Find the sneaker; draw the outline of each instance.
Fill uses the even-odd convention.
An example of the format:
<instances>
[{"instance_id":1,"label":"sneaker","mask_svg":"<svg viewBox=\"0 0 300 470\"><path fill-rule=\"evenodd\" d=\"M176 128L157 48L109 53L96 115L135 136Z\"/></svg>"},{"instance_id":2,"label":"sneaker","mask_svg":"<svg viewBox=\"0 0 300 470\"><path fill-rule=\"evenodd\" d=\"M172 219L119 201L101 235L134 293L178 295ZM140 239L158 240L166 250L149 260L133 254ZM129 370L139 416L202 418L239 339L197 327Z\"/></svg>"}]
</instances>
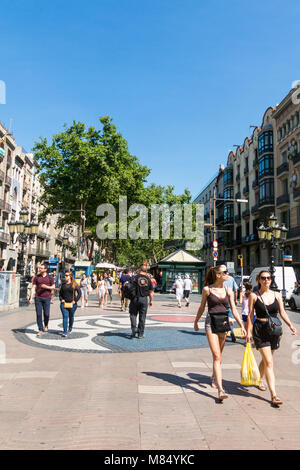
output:
<instances>
[{"instance_id":1,"label":"sneaker","mask_svg":"<svg viewBox=\"0 0 300 470\"><path fill-rule=\"evenodd\" d=\"M68 333L70 336L72 334L72 330L69 330Z\"/></svg>"},{"instance_id":2,"label":"sneaker","mask_svg":"<svg viewBox=\"0 0 300 470\"><path fill-rule=\"evenodd\" d=\"M63 338L64 337L67 337L67 333L62 333Z\"/></svg>"},{"instance_id":3,"label":"sneaker","mask_svg":"<svg viewBox=\"0 0 300 470\"><path fill-rule=\"evenodd\" d=\"M48 330L48 326L45 326L44 329L45 332L49 331Z\"/></svg>"},{"instance_id":4,"label":"sneaker","mask_svg":"<svg viewBox=\"0 0 300 470\"><path fill-rule=\"evenodd\" d=\"M144 339L145 338L144 334L139 334L138 337L138 339Z\"/></svg>"},{"instance_id":5,"label":"sneaker","mask_svg":"<svg viewBox=\"0 0 300 470\"><path fill-rule=\"evenodd\" d=\"M86 307L88 307L88 303L86 303Z\"/></svg>"}]
</instances>

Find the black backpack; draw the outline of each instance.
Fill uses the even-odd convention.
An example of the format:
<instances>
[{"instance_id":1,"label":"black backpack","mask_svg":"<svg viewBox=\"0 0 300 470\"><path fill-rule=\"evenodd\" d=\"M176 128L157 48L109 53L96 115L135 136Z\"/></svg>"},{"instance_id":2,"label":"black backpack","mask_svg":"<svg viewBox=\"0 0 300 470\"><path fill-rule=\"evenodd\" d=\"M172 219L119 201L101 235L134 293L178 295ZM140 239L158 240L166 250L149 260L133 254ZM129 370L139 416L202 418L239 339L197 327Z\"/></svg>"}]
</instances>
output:
<instances>
[{"instance_id":1,"label":"black backpack","mask_svg":"<svg viewBox=\"0 0 300 470\"><path fill-rule=\"evenodd\" d=\"M136 297L137 297L137 286L135 278L130 278L124 285L124 294L125 298L132 300Z\"/></svg>"}]
</instances>

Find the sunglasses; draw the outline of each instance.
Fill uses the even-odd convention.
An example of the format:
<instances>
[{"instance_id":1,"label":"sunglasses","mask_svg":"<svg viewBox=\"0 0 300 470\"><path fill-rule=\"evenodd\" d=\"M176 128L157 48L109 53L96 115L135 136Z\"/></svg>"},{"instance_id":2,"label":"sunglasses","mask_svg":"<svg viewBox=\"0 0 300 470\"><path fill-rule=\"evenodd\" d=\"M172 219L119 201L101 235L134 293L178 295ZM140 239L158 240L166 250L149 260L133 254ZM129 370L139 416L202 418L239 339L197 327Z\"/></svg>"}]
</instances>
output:
<instances>
[{"instance_id":1,"label":"sunglasses","mask_svg":"<svg viewBox=\"0 0 300 470\"><path fill-rule=\"evenodd\" d=\"M271 280L271 277L269 276L261 276L260 279L264 281L265 280Z\"/></svg>"},{"instance_id":2,"label":"sunglasses","mask_svg":"<svg viewBox=\"0 0 300 470\"><path fill-rule=\"evenodd\" d=\"M228 274L228 273L227 269L226 271L220 271L220 274Z\"/></svg>"}]
</instances>

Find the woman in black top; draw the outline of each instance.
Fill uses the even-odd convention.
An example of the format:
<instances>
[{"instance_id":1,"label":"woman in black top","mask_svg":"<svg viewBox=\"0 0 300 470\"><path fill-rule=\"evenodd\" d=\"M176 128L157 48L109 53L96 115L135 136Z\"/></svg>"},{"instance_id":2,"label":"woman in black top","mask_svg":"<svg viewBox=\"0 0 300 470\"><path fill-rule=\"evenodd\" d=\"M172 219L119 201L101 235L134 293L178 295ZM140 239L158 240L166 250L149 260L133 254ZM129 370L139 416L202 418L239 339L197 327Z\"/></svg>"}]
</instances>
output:
<instances>
[{"instance_id":1,"label":"woman in black top","mask_svg":"<svg viewBox=\"0 0 300 470\"><path fill-rule=\"evenodd\" d=\"M270 316L275 317L279 313L284 322L288 325L292 332L292 336L296 334L296 331L284 309L283 302L280 293L275 291L270 290L271 280L272 282L271 273L267 271L261 271L258 276L258 285L259 289L254 293L253 291L249 297L249 311L247 329L247 342L250 341L252 330L254 343L263 358L259 366L261 380L265 374L271 397L272 405L279 405L283 403L276 394L275 385L275 380L273 364L273 354L275 350L279 348L280 337L268 334L267 329L268 316L266 312L266 308ZM263 391L267 390L262 381L258 388ZM254 312L254 308L256 313L256 320L253 325Z\"/></svg>"},{"instance_id":2,"label":"woman in black top","mask_svg":"<svg viewBox=\"0 0 300 470\"><path fill-rule=\"evenodd\" d=\"M223 285L228 279L228 271L225 265L219 265L221 266L211 267L208 272L205 279L201 302L194 323L194 330L197 331L199 330L198 322L204 312L206 305L208 306L208 314L206 315L205 328L207 338L213 357L213 366L212 387L218 388L218 396L221 401L229 397L224 391L222 385L222 367L221 369L222 354L226 339L227 331L221 332L215 332L213 316L222 313L228 318L228 306L230 305L234 316L241 328L242 335L246 337L246 332L241 319L236 308L233 292L230 288L226 289ZM228 323L228 330L230 328Z\"/></svg>"},{"instance_id":3,"label":"woman in black top","mask_svg":"<svg viewBox=\"0 0 300 470\"><path fill-rule=\"evenodd\" d=\"M68 333L71 334L74 321L74 315L77 308L77 303L81 296L81 291L79 287L74 279L72 272L65 272L65 281L62 285L59 292L59 298L61 302L60 306L63 317L63 327L64 331L62 336L66 337Z\"/></svg>"}]
</instances>

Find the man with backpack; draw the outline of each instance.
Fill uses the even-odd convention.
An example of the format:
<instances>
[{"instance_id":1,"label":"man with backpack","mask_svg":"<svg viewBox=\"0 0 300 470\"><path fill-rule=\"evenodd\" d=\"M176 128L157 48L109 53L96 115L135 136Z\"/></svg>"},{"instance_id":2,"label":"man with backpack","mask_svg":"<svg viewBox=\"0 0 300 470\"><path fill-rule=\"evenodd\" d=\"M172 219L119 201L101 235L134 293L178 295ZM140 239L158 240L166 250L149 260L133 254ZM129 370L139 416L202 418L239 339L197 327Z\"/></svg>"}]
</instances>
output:
<instances>
[{"instance_id":1,"label":"man with backpack","mask_svg":"<svg viewBox=\"0 0 300 470\"><path fill-rule=\"evenodd\" d=\"M132 332L131 339L135 338L137 333L139 339L144 338L144 334L145 324L148 306L148 296L150 300L149 303L150 308L152 305L153 295L154 293L153 286L150 278L147 274L147 270L143 265L139 270L138 274L125 284L124 289L124 293L131 301L129 307L131 326ZM138 327L136 327L137 315L139 315L139 320Z\"/></svg>"}]
</instances>

